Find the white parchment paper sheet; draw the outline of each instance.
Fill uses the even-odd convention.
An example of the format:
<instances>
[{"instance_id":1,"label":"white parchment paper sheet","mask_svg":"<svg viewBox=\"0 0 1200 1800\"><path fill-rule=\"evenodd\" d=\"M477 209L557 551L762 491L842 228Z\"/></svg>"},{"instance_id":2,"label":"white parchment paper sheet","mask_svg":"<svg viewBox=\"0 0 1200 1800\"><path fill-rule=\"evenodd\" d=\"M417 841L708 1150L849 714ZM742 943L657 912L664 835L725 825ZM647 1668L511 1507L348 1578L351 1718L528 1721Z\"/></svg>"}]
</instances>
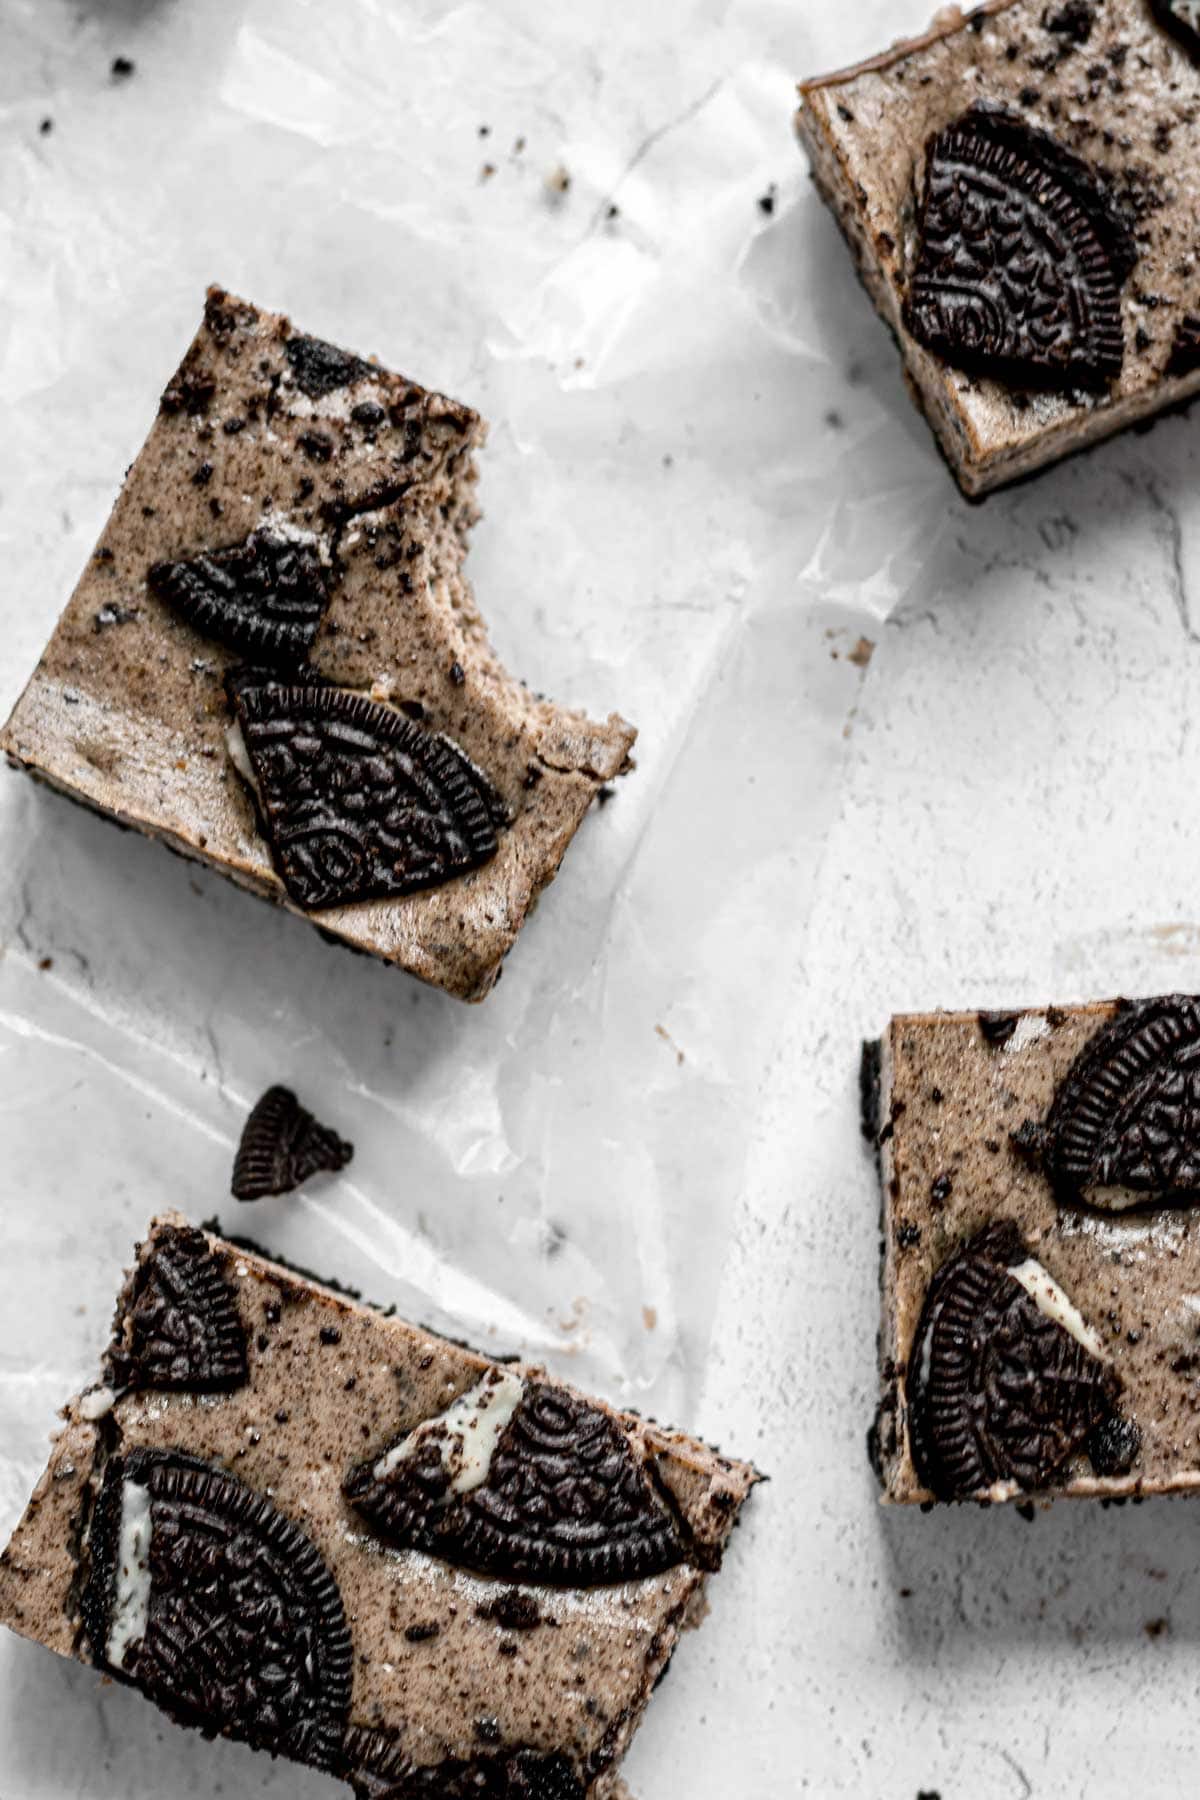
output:
<instances>
[{"instance_id":1,"label":"white parchment paper sheet","mask_svg":"<svg viewBox=\"0 0 1200 1800\"><path fill-rule=\"evenodd\" d=\"M215 280L477 405L492 421L472 577L501 654L538 689L640 723L639 769L583 831L490 1001L472 1011L321 944L313 932L11 777L0 779L0 1271L0 1533L14 1520L42 1463L55 1406L93 1369L122 1264L155 1208L207 1215L453 1332L525 1355L757 1458L771 1475L738 1535L704 1632L684 1646L627 1766L640 1800L807 1794L979 1800L1180 1792L1194 1770L1199 1513L1179 1503L1133 1510L883 1518L862 1453L874 1386L877 1200L854 1120L857 1040L906 1005L1021 1003L1192 984L1200 977L1194 714L1198 641L1188 605L1199 519L1195 428L1176 420L971 511L955 496L790 136L794 78L862 55L926 20L913 3L832 9L811 0L663 0L651 10L580 0L0 0L0 703L7 709L36 660ZM8 1638L0 1646L0 1795L7 1800L333 1792L325 1781L176 1731L136 1697ZM227 1200L229 1160L248 1103L282 1077L358 1144L345 1178L251 1210Z\"/></svg>"}]
</instances>

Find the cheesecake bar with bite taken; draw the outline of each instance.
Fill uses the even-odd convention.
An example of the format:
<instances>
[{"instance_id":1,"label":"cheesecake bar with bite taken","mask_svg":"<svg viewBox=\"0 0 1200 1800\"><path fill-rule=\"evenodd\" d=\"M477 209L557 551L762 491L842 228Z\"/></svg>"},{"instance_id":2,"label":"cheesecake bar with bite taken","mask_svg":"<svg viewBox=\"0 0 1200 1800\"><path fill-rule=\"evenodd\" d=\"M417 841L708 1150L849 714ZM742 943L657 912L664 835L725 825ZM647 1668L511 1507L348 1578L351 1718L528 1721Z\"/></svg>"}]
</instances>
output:
<instances>
[{"instance_id":1,"label":"cheesecake bar with bite taken","mask_svg":"<svg viewBox=\"0 0 1200 1800\"><path fill-rule=\"evenodd\" d=\"M477 516L475 457L486 431L477 413L220 290L210 290L200 331L171 382L92 557L0 739L11 762L118 823L136 828L313 922L327 937L396 965L464 999L482 999L601 787L628 768L635 731L614 714L601 724L538 697L503 671L463 573L469 532Z\"/></svg>"}]
</instances>

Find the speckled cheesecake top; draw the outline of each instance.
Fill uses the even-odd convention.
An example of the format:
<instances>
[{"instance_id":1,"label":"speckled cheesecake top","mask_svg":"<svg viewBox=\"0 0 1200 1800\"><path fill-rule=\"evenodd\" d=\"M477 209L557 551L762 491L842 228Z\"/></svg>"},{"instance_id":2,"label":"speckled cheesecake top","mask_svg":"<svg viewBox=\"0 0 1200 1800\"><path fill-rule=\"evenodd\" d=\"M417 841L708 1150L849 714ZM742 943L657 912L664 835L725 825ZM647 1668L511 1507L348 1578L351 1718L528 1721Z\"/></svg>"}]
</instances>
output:
<instances>
[{"instance_id":1,"label":"speckled cheesecake top","mask_svg":"<svg viewBox=\"0 0 1200 1800\"><path fill-rule=\"evenodd\" d=\"M96 551L0 741L12 760L106 814L143 829L321 925L322 930L469 999L483 996L600 786L626 768L635 732L615 716L602 725L536 698L499 667L461 568L476 511L474 455L485 433L476 413L359 358L296 332L287 320L213 290L199 334L165 393L157 420L127 479ZM253 678L231 687L232 672L248 665Z\"/></svg>"},{"instance_id":2,"label":"speckled cheesecake top","mask_svg":"<svg viewBox=\"0 0 1200 1800\"><path fill-rule=\"evenodd\" d=\"M371 1795L545 1795L561 1800L612 1793L616 1766L756 1476L695 1441L589 1401L524 1364L497 1364L347 1299L171 1217L156 1222L122 1296L102 1385L69 1404L50 1464L0 1564L0 1618L16 1630L138 1685L178 1718L339 1773Z\"/></svg>"}]
</instances>

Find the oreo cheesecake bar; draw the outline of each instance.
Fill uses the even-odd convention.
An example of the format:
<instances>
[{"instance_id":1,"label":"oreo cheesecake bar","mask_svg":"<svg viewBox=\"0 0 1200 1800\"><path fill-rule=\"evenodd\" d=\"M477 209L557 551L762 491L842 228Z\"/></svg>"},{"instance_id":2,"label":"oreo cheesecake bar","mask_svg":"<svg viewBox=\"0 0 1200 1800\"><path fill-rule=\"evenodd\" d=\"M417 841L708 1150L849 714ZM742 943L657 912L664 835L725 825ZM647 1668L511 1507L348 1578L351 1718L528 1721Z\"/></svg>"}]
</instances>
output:
<instances>
[{"instance_id":1,"label":"oreo cheesecake bar","mask_svg":"<svg viewBox=\"0 0 1200 1800\"><path fill-rule=\"evenodd\" d=\"M992 0L969 15L947 8L928 33L851 69L802 84L798 127L817 185L838 219L873 302L898 339L910 387L965 494L975 498L1191 397L1200 387L1200 14L1193 0Z\"/></svg>"},{"instance_id":2,"label":"oreo cheesecake bar","mask_svg":"<svg viewBox=\"0 0 1200 1800\"><path fill-rule=\"evenodd\" d=\"M700 1622L703 1592L757 1475L693 1440L587 1399L533 1367L496 1362L369 1309L170 1215L155 1221L120 1298L101 1384L68 1403L50 1462L0 1562L0 1620L19 1632L139 1689L180 1723L240 1740L346 1779L365 1800L616 1800L619 1763L685 1626Z\"/></svg>"},{"instance_id":3,"label":"oreo cheesecake bar","mask_svg":"<svg viewBox=\"0 0 1200 1800\"><path fill-rule=\"evenodd\" d=\"M882 1187L881 1401L870 1443L886 1501L1012 1500L1036 1495L1122 1497L1200 1490L1200 999L1173 996L1017 1013L934 1014L898 1017L864 1055L864 1129L878 1150Z\"/></svg>"},{"instance_id":4,"label":"oreo cheesecake bar","mask_svg":"<svg viewBox=\"0 0 1200 1800\"><path fill-rule=\"evenodd\" d=\"M635 732L615 715L602 725L534 696L499 666L463 572L469 531L477 516L475 455L486 429L474 411L293 328L287 320L212 289L199 333L165 392L154 427L129 474L98 546L0 740L9 760L117 822L140 830L316 923L324 933L468 999L481 999L601 786L627 768Z\"/></svg>"}]
</instances>

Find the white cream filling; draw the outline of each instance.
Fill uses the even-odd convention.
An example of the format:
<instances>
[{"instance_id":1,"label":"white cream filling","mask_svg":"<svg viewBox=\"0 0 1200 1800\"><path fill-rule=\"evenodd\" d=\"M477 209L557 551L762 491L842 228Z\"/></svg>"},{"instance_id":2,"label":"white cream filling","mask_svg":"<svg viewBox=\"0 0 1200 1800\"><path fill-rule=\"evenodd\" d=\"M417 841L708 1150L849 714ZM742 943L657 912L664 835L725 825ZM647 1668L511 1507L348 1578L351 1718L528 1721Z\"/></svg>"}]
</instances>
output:
<instances>
[{"instance_id":1,"label":"white cream filling","mask_svg":"<svg viewBox=\"0 0 1200 1800\"><path fill-rule=\"evenodd\" d=\"M148 1623L151 1590L150 1549L152 1531L151 1496L147 1488L127 1479L123 1486L113 1594L106 1647L107 1660L115 1668L123 1668L128 1648L144 1639Z\"/></svg>"},{"instance_id":2,"label":"white cream filling","mask_svg":"<svg viewBox=\"0 0 1200 1800\"><path fill-rule=\"evenodd\" d=\"M423 1422L381 1458L374 1467L375 1479L383 1482L401 1465L432 1440L436 1446L449 1481L449 1492L460 1496L485 1484L498 1440L512 1419L525 1393L524 1379L506 1370L492 1369L477 1384L454 1401L442 1414Z\"/></svg>"},{"instance_id":3,"label":"white cream filling","mask_svg":"<svg viewBox=\"0 0 1200 1800\"><path fill-rule=\"evenodd\" d=\"M81 1418L89 1422L95 1422L103 1418L111 1411L116 1399L115 1391L110 1387L100 1386L82 1395L78 1403L78 1411Z\"/></svg>"},{"instance_id":4,"label":"white cream filling","mask_svg":"<svg viewBox=\"0 0 1200 1800\"><path fill-rule=\"evenodd\" d=\"M1123 1212L1145 1204L1153 1197L1145 1191L1138 1191L1121 1185L1089 1187L1083 1190L1083 1196L1087 1203L1101 1210L1111 1212Z\"/></svg>"},{"instance_id":5,"label":"white cream filling","mask_svg":"<svg viewBox=\"0 0 1200 1800\"><path fill-rule=\"evenodd\" d=\"M1026 1013L1019 1017L1010 1036L1002 1048L1005 1054L1017 1054L1049 1035L1050 1031L1049 1022L1043 1013Z\"/></svg>"},{"instance_id":6,"label":"white cream filling","mask_svg":"<svg viewBox=\"0 0 1200 1800\"><path fill-rule=\"evenodd\" d=\"M258 795L258 784L243 733L239 722L235 720L226 728L225 737L227 752L238 773L255 794Z\"/></svg>"},{"instance_id":7,"label":"white cream filling","mask_svg":"<svg viewBox=\"0 0 1200 1800\"><path fill-rule=\"evenodd\" d=\"M1066 1330L1077 1342L1098 1359L1105 1359L1105 1352L1101 1340L1063 1290L1036 1259L1028 1258L1022 1262L1009 1267L1008 1272L1028 1293L1042 1313Z\"/></svg>"}]
</instances>

